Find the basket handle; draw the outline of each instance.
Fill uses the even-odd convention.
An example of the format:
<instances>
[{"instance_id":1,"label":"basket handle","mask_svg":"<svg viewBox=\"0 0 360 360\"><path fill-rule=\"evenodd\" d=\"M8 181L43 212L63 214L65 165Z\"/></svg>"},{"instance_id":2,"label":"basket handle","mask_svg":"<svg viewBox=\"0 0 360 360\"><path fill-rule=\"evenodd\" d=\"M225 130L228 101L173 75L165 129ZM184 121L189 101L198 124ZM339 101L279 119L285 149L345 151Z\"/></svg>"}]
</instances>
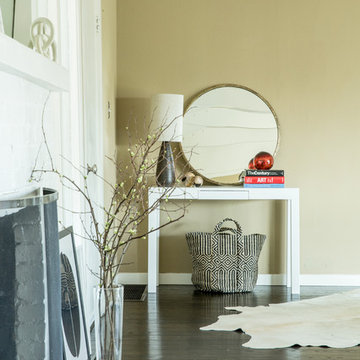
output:
<instances>
[{"instance_id":1,"label":"basket handle","mask_svg":"<svg viewBox=\"0 0 360 360\"><path fill-rule=\"evenodd\" d=\"M219 233L228 232L230 232L236 235L237 233L237 229L235 229L227 227L222 227L221 229L220 227Z\"/></svg>"},{"instance_id":2,"label":"basket handle","mask_svg":"<svg viewBox=\"0 0 360 360\"><path fill-rule=\"evenodd\" d=\"M242 235L242 231L241 227L237 221L230 218L225 218L216 225L214 229L213 234L215 236L220 233L229 230L235 232L240 236ZM223 228L222 226L225 221L231 221L236 224L236 229L227 228L225 227Z\"/></svg>"}]
</instances>

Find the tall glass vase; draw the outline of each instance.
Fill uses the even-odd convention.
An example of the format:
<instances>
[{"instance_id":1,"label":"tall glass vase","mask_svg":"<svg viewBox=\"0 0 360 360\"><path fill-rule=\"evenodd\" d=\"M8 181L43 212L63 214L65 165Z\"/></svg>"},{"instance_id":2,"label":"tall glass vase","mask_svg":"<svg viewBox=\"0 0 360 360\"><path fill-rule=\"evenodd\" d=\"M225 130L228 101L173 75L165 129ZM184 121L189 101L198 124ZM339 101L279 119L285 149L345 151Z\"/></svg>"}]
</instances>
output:
<instances>
[{"instance_id":1,"label":"tall glass vase","mask_svg":"<svg viewBox=\"0 0 360 360\"><path fill-rule=\"evenodd\" d=\"M115 288L95 288L95 332L96 354L96 360L121 360L122 350L122 339L123 317L124 289L122 285L120 285Z\"/></svg>"}]
</instances>

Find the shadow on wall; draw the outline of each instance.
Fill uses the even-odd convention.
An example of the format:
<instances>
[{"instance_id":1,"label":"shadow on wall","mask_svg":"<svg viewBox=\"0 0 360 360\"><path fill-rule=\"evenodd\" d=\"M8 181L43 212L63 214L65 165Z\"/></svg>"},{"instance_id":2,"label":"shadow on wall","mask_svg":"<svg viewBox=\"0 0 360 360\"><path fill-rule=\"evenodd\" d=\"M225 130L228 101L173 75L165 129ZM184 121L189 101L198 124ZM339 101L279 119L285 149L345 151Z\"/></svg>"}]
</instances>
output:
<instances>
[{"instance_id":1,"label":"shadow on wall","mask_svg":"<svg viewBox=\"0 0 360 360\"><path fill-rule=\"evenodd\" d=\"M117 98L116 103L116 112L117 116L116 131L116 148L117 150L116 161L123 164L123 167L130 166L129 148L134 144L147 137L149 133L149 126L151 121L150 108L150 98ZM147 272L147 240L140 239L132 243L126 255L124 262L128 264L122 268L122 272ZM176 176L180 176L184 171L185 162L181 159L176 160ZM179 158L179 146L175 142L172 147L175 159ZM147 220L139 225L139 232L143 232L147 227ZM155 174L148 179L151 186L156 186ZM159 152L155 150L153 156L154 161L157 161ZM118 182L122 181L118 175ZM159 148L161 143L159 141Z\"/></svg>"},{"instance_id":2,"label":"shadow on wall","mask_svg":"<svg viewBox=\"0 0 360 360\"><path fill-rule=\"evenodd\" d=\"M124 171L126 166L130 166L130 159L128 150L131 144L135 144L142 138L146 137L148 133L149 120L150 98L116 98L116 105L116 162L122 164L122 171ZM147 268L147 241L140 239L131 243L124 260L125 265L121 269L122 272L145 272ZM140 225L139 231L144 231L147 227L147 221L143 221ZM122 181L117 171L117 183ZM153 183L155 186L155 178Z\"/></svg>"},{"instance_id":3,"label":"shadow on wall","mask_svg":"<svg viewBox=\"0 0 360 360\"><path fill-rule=\"evenodd\" d=\"M116 101L117 121L116 126L116 138L117 160L126 161L127 159L127 154L129 146L129 142L134 143L140 139L146 137L149 131L148 131L151 118L150 111L150 98L117 98ZM180 149L177 143L173 143L172 148L176 162L176 175L180 175L190 170L183 157L180 156ZM154 154L155 161L158 157L158 153ZM155 186L155 177L152 182Z\"/></svg>"},{"instance_id":4,"label":"shadow on wall","mask_svg":"<svg viewBox=\"0 0 360 360\"><path fill-rule=\"evenodd\" d=\"M116 98L116 111L117 115L116 130L116 143L119 159L124 160L123 154L127 154L127 150L129 146L129 141L134 143L141 138L147 136L147 130L149 125L150 99L146 98ZM128 137L130 133L131 137Z\"/></svg>"}]
</instances>

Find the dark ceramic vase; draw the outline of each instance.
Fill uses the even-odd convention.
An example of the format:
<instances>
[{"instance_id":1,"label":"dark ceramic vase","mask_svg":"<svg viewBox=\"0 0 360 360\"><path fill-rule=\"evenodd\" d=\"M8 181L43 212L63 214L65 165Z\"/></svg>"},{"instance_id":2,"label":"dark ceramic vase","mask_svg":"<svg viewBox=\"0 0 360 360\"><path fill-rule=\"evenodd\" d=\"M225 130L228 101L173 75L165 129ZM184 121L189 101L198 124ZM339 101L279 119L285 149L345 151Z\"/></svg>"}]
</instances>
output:
<instances>
[{"instance_id":1,"label":"dark ceramic vase","mask_svg":"<svg viewBox=\"0 0 360 360\"><path fill-rule=\"evenodd\" d=\"M158 186L169 187L173 186L175 183L175 169L173 155L170 142L164 141L162 143L159 155L156 172L156 181Z\"/></svg>"}]
</instances>

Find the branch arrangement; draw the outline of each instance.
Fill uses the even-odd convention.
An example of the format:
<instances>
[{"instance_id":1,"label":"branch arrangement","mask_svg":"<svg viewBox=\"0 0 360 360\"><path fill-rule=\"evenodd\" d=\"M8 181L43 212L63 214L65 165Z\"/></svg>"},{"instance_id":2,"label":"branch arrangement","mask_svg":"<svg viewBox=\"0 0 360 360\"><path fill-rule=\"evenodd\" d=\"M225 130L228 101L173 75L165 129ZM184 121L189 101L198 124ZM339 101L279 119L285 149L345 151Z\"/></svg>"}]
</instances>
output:
<instances>
[{"instance_id":1,"label":"branch arrangement","mask_svg":"<svg viewBox=\"0 0 360 360\"><path fill-rule=\"evenodd\" d=\"M73 168L81 174L81 181L77 182L70 176L57 169L51 155L46 138L44 127L42 126L44 141L50 161L49 167L38 169L36 160L31 176L31 180L39 180L43 174L48 173L56 174L63 186L69 190L79 193L86 203L86 211L73 214L80 217L85 237L93 243L98 251L100 258L99 272L95 274L99 279L101 288L111 288L115 286L115 278L120 268L124 263L124 256L131 242L140 239L146 239L148 234L177 221L185 215L185 211L188 204L184 201L172 201L170 205L169 195L173 192L179 181L174 186L165 188L161 197L153 204L148 203L148 188L154 185L156 178L156 160L161 144L158 140L166 128L151 130L152 126L148 124L146 133L149 134L144 138L139 138L134 142L127 126L126 128L129 144L126 154L121 154L121 159L107 158L116 170L116 183L111 183L97 173L96 166L79 167L69 162ZM93 176L102 182L109 191L110 195L107 206L102 206L96 203L90 193L88 183ZM148 215L159 207L161 211L166 213L165 219L159 227L149 230L144 225ZM177 151L175 157L181 156Z\"/></svg>"}]
</instances>

